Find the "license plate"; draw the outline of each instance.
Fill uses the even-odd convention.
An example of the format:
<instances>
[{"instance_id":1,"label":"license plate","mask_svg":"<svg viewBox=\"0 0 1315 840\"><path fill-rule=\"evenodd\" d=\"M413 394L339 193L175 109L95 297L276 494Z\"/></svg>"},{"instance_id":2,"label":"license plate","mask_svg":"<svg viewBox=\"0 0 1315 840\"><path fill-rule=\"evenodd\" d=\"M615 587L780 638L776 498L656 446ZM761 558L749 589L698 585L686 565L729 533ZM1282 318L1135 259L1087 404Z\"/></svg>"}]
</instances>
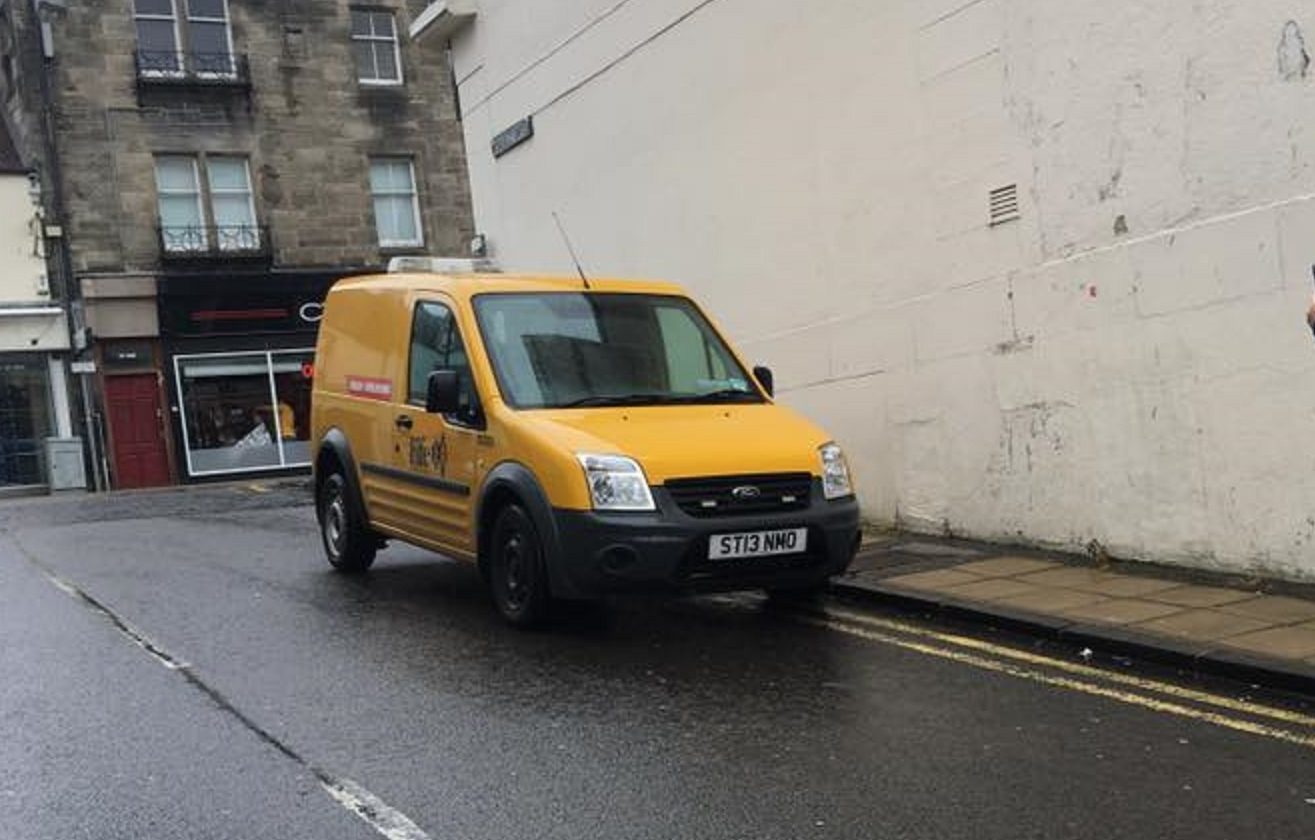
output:
<instances>
[{"instance_id":1,"label":"license plate","mask_svg":"<svg viewBox=\"0 0 1315 840\"><path fill-rule=\"evenodd\" d=\"M790 529L718 535L711 536L708 555L711 560L769 556L801 553L806 550L807 536L807 528Z\"/></svg>"}]
</instances>

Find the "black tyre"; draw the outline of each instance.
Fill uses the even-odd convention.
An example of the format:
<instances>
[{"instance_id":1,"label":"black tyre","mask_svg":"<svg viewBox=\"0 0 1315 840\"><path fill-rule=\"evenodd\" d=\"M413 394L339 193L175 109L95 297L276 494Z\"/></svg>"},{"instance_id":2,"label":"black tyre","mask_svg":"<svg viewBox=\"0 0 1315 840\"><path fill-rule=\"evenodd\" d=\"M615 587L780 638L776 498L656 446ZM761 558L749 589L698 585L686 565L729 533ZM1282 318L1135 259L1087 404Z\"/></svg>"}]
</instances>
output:
<instances>
[{"instance_id":1,"label":"black tyre","mask_svg":"<svg viewBox=\"0 0 1315 840\"><path fill-rule=\"evenodd\" d=\"M360 573L368 569L374 561L378 543L374 534L355 512L359 507L353 503L352 491L345 476L339 471L334 471L322 482L317 499L317 509L322 539L327 559L334 569L344 573Z\"/></svg>"},{"instance_id":2,"label":"black tyre","mask_svg":"<svg viewBox=\"0 0 1315 840\"><path fill-rule=\"evenodd\" d=\"M539 624L547 618L552 603L542 544L530 516L518 505L512 504L500 510L493 527L487 566L489 586L494 603L504 618L514 626L525 628Z\"/></svg>"}]
</instances>

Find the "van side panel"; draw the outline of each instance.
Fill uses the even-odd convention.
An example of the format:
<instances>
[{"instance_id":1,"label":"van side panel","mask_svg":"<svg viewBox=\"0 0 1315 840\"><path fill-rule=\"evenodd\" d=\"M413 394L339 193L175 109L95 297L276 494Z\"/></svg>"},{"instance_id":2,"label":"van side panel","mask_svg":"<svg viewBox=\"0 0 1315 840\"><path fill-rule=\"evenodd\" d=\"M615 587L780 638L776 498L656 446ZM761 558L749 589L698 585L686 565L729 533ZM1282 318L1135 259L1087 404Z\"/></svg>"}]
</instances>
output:
<instances>
[{"instance_id":1,"label":"van side panel","mask_svg":"<svg viewBox=\"0 0 1315 840\"><path fill-rule=\"evenodd\" d=\"M376 520L370 476L361 474L361 463L387 463L391 457L393 423L391 417L398 403L405 401L407 385L405 371L408 340L410 325L404 297L390 290L354 284L347 288L335 288L328 295L316 350L316 373L312 399L312 439L318 446L330 429L339 429L349 441L356 466L354 478L359 486L371 524L387 524Z\"/></svg>"}]
</instances>

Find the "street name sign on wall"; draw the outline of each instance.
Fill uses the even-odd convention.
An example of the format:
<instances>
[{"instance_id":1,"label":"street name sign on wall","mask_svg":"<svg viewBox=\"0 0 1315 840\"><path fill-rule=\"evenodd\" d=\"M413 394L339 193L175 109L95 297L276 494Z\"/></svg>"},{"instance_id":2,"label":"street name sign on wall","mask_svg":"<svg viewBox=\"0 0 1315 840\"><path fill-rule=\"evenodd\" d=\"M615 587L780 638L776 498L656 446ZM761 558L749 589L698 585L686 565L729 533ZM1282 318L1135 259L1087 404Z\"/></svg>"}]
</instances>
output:
<instances>
[{"instance_id":1,"label":"street name sign on wall","mask_svg":"<svg viewBox=\"0 0 1315 840\"><path fill-rule=\"evenodd\" d=\"M532 116L527 116L495 136L492 141L492 152L495 158L500 157L533 137L534 133Z\"/></svg>"}]
</instances>

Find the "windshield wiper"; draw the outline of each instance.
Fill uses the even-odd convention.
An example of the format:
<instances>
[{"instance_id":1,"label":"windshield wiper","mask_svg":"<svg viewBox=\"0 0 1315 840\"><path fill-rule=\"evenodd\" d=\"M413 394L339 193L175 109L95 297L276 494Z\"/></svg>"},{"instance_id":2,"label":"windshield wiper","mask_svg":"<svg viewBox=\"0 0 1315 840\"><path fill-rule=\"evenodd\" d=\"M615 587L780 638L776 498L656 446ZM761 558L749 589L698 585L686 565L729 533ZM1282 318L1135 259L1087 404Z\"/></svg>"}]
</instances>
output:
<instances>
[{"instance_id":1,"label":"windshield wiper","mask_svg":"<svg viewBox=\"0 0 1315 840\"><path fill-rule=\"evenodd\" d=\"M580 398L560 404L554 407L565 408L603 406L614 406L659 404L672 401L670 397L662 394L630 394L626 395L594 395Z\"/></svg>"},{"instance_id":2,"label":"windshield wiper","mask_svg":"<svg viewBox=\"0 0 1315 840\"><path fill-rule=\"evenodd\" d=\"M760 401L760 397L756 392L737 389L723 389L704 393L674 396L669 399L673 401L686 402L728 402L741 401L756 402Z\"/></svg>"},{"instance_id":3,"label":"windshield wiper","mask_svg":"<svg viewBox=\"0 0 1315 840\"><path fill-rule=\"evenodd\" d=\"M743 401L759 402L760 398L757 393L738 389L724 389L700 394L673 394L641 393L622 395L593 395L576 399L554 406L560 408L682 404L708 402L713 403Z\"/></svg>"}]
</instances>

